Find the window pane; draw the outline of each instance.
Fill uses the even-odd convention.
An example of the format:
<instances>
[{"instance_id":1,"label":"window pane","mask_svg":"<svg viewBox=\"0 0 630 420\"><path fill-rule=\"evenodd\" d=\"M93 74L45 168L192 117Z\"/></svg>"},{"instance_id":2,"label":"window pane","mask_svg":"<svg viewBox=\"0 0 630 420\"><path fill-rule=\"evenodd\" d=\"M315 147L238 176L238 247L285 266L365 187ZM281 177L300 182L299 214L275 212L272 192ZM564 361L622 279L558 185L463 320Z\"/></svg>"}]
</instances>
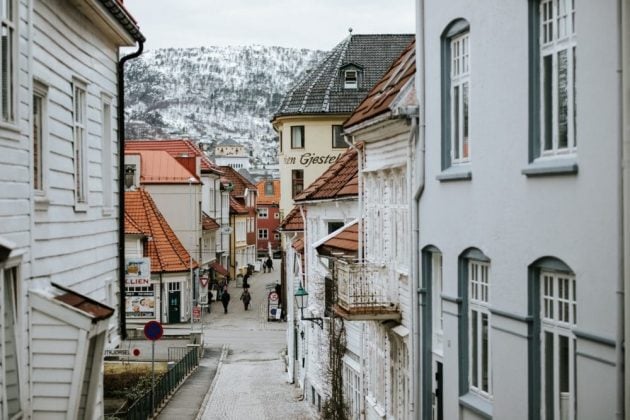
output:
<instances>
[{"instance_id":1,"label":"window pane","mask_svg":"<svg viewBox=\"0 0 630 420\"><path fill-rule=\"evenodd\" d=\"M567 50L558 51L558 73L557 77L558 89L558 148L563 149L568 147L568 54Z\"/></svg>"},{"instance_id":2,"label":"window pane","mask_svg":"<svg viewBox=\"0 0 630 420\"><path fill-rule=\"evenodd\" d=\"M573 71L572 69L573 80L573 84L572 88L573 92L573 99L572 97L573 103L573 147L577 146L577 139L576 120L577 122L576 115L576 107L577 109L576 102L576 47L573 47L573 59L572 63Z\"/></svg>"},{"instance_id":3,"label":"window pane","mask_svg":"<svg viewBox=\"0 0 630 420\"><path fill-rule=\"evenodd\" d=\"M471 372L472 380L472 386L477 387L479 386L478 379L478 316L477 311L471 311L471 346L472 344L471 358L472 374Z\"/></svg>"},{"instance_id":4,"label":"window pane","mask_svg":"<svg viewBox=\"0 0 630 420\"><path fill-rule=\"evenodd\" d=\"M459 141L460 143L459 134L459 86L455 86L453 92L453 151L455 160L460 158L459 147Z\"/></svg>"},{"instance_id":5,"label":"window pane","mask_svg":"<svg viewBox=\"0 0 630 420\"><path fill-rule=\"evenodd\" d=\"M15 287L16 281L16 269L9 269L4 272L5 285L4 298L3 304L4 308L5 329L4 344L5 351L4 358L0 363L4 364L5 368L6 398L9 417L20 412L19 389L19 382L17 358L17 348L15 339L16 335L15 329L16 313L15 301L16 293Z\"/></svg>"},{"instance_id":6,"label":"window pane","mask_svg":"<svg viewBox=\"0 0 630 420\"><path fill-rule=\"evenodd\" d=\"M13 118L11 107L12 85L13 74L11 65L12 61L12 30L3 24L1 30L1 54L0 58L1 72L1 88L0 95L1 104L0 108L2 112L2 120L11 121Z\"/></svg>"},{"instance_id":7,"label":"window pane","mask_svg":"<svg viewBox=\"0 0 630 420\"><path fill-rule=\"evenodd\" d=\"M489 334L488 315L482 312L482 347L481 351L482 375L482 390L489 393L489 355L488 351L489 343L488 336Z\"/></svg>"},{"instance_id":8,"label":"window pane","mask_svg":"<svg viewBox=\"0 0 630 420\"><path fill-rule=\"evenodd\" d=\"M41 159L42 159L41 153L42 129L41 124L42 98L34 94L33 99L33 171L34 189L38 190L42 189Z\"/></svg>"},{"instance_id":9,"label":"window pane","mask_svg":"<svg viewBox=\"0 0 630 420\"><path fill-rule=\"evenodd\" d=\"M463 93L462 91L463 98L463 146L462 157L466 159L469 155L469 151L468 120L468 103L469 99L468 88L468 83L463 83Z\"/></svg>"},{"instance_id":10,"label":"window pane","mask_svg":"<svg viewBox=\"0 0 630 420\"><path fill-rule=\"evenodd\" d=\"M543 89L543 128L544 132L543 139L544 137L543 150L552 150L553 146L552 139L552 126L553 122L552 115L552 56L548 55L543 58L543 79L542 83Z\"/></svg>"},{"instance_id":11,"label":"window pane","mask_svg":"<svg viewBox=\"0 0 630 420\"><path fill-rule=\"evenodd\" d=\"M569 381L569 338L565 336L559 335L559 378L560 392L570 392Z\"/></svg>"},{"instance_id":12,"label":"window pane","mask_svg":"<svg viewBox=\"0 0 630 420\"><path fill-rule=\"evenodd\" d=\"M544 349L544 388L545 420L554 420L554 397L553 386L554 388L553 380L554 376L553 349L553 334L549 332L545 332L543 341Z\"/></svg>"}]
</instances>

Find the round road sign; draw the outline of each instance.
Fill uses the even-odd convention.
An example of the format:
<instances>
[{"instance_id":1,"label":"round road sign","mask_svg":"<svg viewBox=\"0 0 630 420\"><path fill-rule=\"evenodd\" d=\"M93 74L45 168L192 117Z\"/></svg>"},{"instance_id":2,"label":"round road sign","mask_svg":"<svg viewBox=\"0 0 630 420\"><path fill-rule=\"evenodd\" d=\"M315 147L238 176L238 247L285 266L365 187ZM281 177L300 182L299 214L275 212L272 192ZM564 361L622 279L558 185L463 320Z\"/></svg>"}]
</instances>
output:
<instances>
[{"instance_id":1,"label":"round road sign","mask_svg":"<svg viewBox=\"0 0 630 420\"><path fill-rule=\"evenodd\" d=\"M146 338L152 341L155 341L161 338L163 334L163 328L161 324L157 321L150 321L145 324L144 329L144 333Z\"/></svg>"},{"instance_id":2,"label":"round road sign","mask_svg":"<svg viewBox=\"0 0 630 420\"><path fill-rule=\"evenodd\" d=\"M140 355L140 349L136 348L135 347L132 351L133 356L137 356L136 357Z\"/></svg>"},{"instance_id":3,"label":"round road sign","mask_svg":"<svg viewBox=\"0 0 630 420\"><path fill-rule=\"evenodd\" d=\"M274 303L278 302L279 298L278 294L274 291L273 291L269 293L269 301L273 303Z\"/></svg>"}]
</instances>

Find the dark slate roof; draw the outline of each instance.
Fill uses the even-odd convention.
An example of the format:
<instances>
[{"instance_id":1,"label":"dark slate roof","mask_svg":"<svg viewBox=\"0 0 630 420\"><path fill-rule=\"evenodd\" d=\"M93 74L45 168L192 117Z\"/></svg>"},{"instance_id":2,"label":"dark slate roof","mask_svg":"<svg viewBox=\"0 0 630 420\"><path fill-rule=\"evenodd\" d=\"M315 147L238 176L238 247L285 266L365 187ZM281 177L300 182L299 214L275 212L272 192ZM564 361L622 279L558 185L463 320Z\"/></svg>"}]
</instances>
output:
<instances>
[{"instance_id":1,"label":"dark slate roof","mask_svg":"<svg viewBox=\"0 0 630 420\"><path fill-rule=\"evenodd\" d=\"M307 114L326 114L351 113L387 70L393 62L415 37L410 34L366 34L364 35L350 35L339 44L313 69L300 78L284 97L273 118L286 115ZM344 79L342 69L350 64L362 70L358 89L344 89Z\"/></svg>"},{"instance_id":2,"label":"dark slate roof","mask_svg":"<svg viewBox=\"0 0 630 420\"><path fill-rule=\"evenodd\" d=\"M215 147L220 146L243 146L242 144L236 141L231 138L226 138L228 139L225 139L216 145Z\"/></svg>"}]
</instances>

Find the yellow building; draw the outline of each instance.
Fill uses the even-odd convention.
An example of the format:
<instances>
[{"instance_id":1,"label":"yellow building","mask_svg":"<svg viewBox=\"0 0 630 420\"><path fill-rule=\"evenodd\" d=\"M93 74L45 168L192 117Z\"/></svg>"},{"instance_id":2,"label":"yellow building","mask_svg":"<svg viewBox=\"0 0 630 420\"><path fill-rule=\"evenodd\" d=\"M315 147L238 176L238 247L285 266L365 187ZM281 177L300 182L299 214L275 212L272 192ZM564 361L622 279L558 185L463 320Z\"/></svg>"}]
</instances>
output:
<instances>
[{"instance_id":1,"label":"yellow building","mask_svg":"<svg viewBox=\"0 0 630 420\"><path fill-rule=\"evenodd\" d=\"M293 197L317 178L342 154L347 146L342 137L342 124L404 49L413 39L413 35L386 34L350 35L339 44L315 67L298 80L286 95L272 119L273 127L279 135L280 144L279 159L281 186L280 209L283 215L287 215L293 204Z\"/></svg>"}]
</instances>

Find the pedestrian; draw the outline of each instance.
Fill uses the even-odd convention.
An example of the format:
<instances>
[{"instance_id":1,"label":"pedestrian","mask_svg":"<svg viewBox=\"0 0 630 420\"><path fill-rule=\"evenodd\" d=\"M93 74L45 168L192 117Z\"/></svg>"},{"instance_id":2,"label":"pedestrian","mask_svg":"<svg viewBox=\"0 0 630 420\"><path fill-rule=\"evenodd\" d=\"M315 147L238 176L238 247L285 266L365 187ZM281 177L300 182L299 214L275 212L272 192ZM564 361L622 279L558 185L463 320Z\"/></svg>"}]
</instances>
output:
<instances>
[{"instance_id":1,"label":"pedestrian","mask_svg":"<svg viewBox=\"0 0 630 420\"><path fill-rule=\"evenodd\" d=\"M243 278L243 283L242 287L245 288L249 288L248 280L250 276L249 272L245 274Z\"/></svg>"},{"instance_id":2,"label":"pedestrian","mask_svg":"<svg viewBox=\"0 0 630 420\"><path fill-rule=\"evenodd\" d=\"M230 299L230 294L228 293L227 286L225 286L222 294L221 297L222 304L224 308L224 314L227 314L228 312L228 306Z\"/></svg>"},{"instance_id":3,"label":"pedestrian","mask_svg":"<svg viewBox=\"0 0 630 420\"><path fill-rule=\"evenodd\" d=\"M262 264L263 273L266 273L267 271L267 266L266 261L263 261Z\"/></svg>"},{"instance_id":4,"label":"pedestrian","mask_svg":"<svg viewBox=\"0 0 630 420\"><path fill-rule=\"evenodd\" d=\"M251 295L248 290L249 289L244 289L240 297L240 300L242 300L244 305L244 308L247 312L251 299Z\"/></svg>"},{"instance_id":5,"label":"pedestrian","mask_svg":"<svg viewBox=\"0 0 630 420\"><path fill-rule=\"evenodd\" d=\"M266 265L269 273L270 272L273 270L273 263L271 257L268 257L266 263Z\"/></svg>"}]
</instances>

